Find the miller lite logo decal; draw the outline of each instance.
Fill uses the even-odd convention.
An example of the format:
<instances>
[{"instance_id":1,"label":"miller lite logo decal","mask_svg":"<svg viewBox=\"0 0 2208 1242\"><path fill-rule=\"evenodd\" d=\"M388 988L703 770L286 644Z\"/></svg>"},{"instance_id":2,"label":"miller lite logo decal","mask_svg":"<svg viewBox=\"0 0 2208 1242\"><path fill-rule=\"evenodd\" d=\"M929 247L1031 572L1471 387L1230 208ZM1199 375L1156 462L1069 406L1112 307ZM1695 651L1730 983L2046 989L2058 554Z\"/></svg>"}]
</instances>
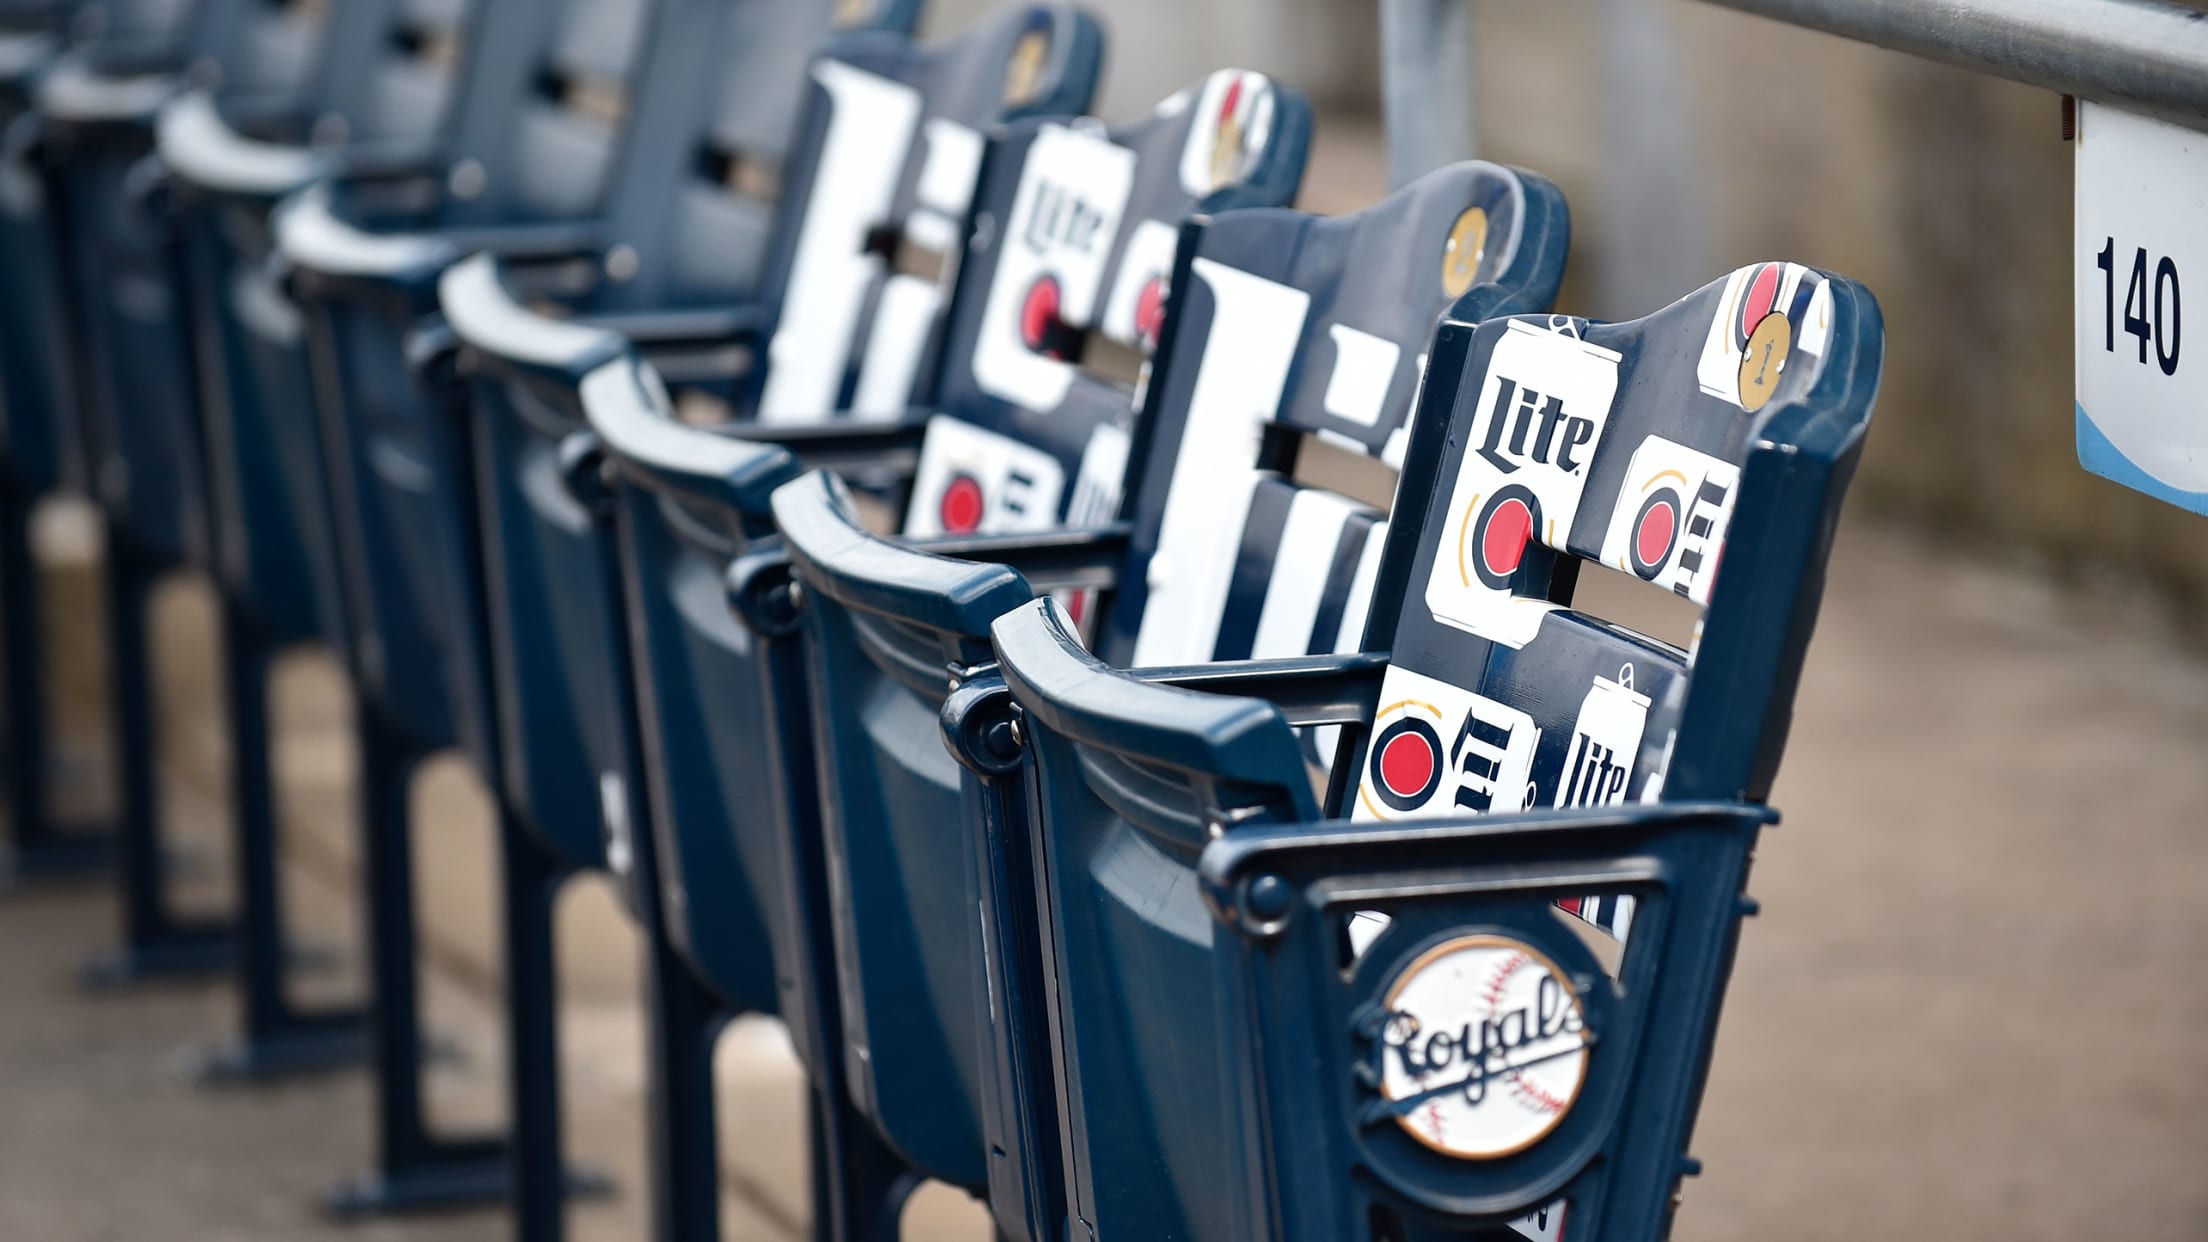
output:
<instances>
[{"instance_id":1,"label":"miller lite logo decal","mask_svg":"<svg viewBox=\"0 0 2208 1242\"><path fill-rule=\"evenodd\" d=\"M1584 808L1610 806L1624 803L1641 746L1651 699L1635 691L1633 665L1622 665L1615 680L1596 677L1583 700L1552 803L1557 808Z\"/></svg>"},{"instance_id":2,"label":"miller lite logo decal","mask_svg":"<svg viewBox=\"0 0 2208 1242\"><path fill-rule=\"evenodd\" d=\"M1526 712L1401 667L1389 667L1384 678L1381 709L1375 719L1353 819L1362 823L1428 816L1518 811L1533 805L1536 795L1532 770L1541 730Z\"/></svg>"},{"instance_id":3,"label":"miller lite logo decal","mask_svg":"<svg viewBox=\"0 0 2208 1242\"><path fill-rule=\"evenodd\" d=\"M1007 437L941 414L929 420L904 528L908 536L954 535L1032 530L1056 524L1064 485L1064 469L1053 456Z\"/></svg>"},{"instance_id":4,"label":"miller lite logo decal","mask_svg":"<svg viewBox=\"0 0 2208 1242\"><path fill-rule=\"evenodd\" d=\"M1737 494L1739 471L1736 465L1652 434L1634 452L1600 551L1603 563L1706 606Z\"/></svg>"},{"instance_id":5,"label":"miller lite logo decal","mask_svg":"<svg viewBox=\"0 0 2208 1242\"><path fill-rule=\"evenodd\" d=\"M1832 304L1830 284L1819 274L1797 263L1764 263L1736 270L1729 278L1698 363L1698 383L1706 394L1732 402L1751 414L1760 411L1775 394L1795 352L1815 360L1824 354L1832 329Z\"/></svg>"},{"instance_id":6,"label":"miller lite logo decal","mask_svg":"<svg viewBox=\"0 0 2208 1242\"><path fill-rule=\"evenodd\" d=\"M1562 547L1569 537L1616 394L1620 355L1569 335L1513 319L1493 349L1425 591L1425 602L1436 620L1516 648L1531 640L1551 605L1540 599L1518 598L1511 589L1531 544Z\"/></svg>"},{"instance_id":7,"label":"miller lite logo decal","mask_svg":"<svg viewBox=\"0 0 2208 1242\"><path fill-rule=\"evenodd\" d=\"M1201 89L1180 165L1183 189L1192 196L1201 196L1246 178L1256 165L1269 138L1276 104L1270 82L1263 75L1238 71L1222 71L1212 74Z\"/></svg>"},{"instance_id":8,"label":"miller lite logo decal","mask_svg":"<svg viewBox=\"0 0 2208 1242\"><path fill-rule=\"evenodd\" d=\"M1584 1083L1593 1040L1576 986L1552 960L1527 944L1496 934L1455 937L1419 955L1394 981L1380 1006L1360 1014L1357 1031L1369 1049L1360 1077L1377 1096L1361 1113L1364 1126L1393 1120L1422 1145L1445 1155L1468 1160L1498 1159L1525 1150L1551 1133L1568 1116Z\"/></svg>"},{"instance_id":9,"label":"miller lite logo decal","mask_svg":"<svg viewBox=\"0 0 2208 1242\"><path fill-rule=\"evenodd\" d=\"M1064 359L1082 331L1095 320L1107 291L1102 284L1133 181L1136 154L1093 132L1049 124L1037 132L1022 168L1020 184L997 244L998 254L973 358L974 377L985 392L1026 409L1043 413L1061 405L1075 372Z\"/></svg>"}]
</instances>

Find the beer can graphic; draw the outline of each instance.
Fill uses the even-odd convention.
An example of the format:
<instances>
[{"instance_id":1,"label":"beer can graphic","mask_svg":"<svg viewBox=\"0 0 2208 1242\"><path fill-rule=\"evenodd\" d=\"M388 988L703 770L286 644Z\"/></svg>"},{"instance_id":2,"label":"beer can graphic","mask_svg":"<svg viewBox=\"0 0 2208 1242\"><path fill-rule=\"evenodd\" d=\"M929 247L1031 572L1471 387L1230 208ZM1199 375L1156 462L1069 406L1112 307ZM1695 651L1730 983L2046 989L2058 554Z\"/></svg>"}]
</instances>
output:
<instances>
[{"instance_id":1,"label":"beer can graphic","mask_svg":"<svg viewBox=\"0 0 2208 1242\"><path fill-rule=\"evenodd\" d=\"M1634 690L1634 667L1629 663L1622 666L1615 680L1596 676L1582 703L1553 804L1556 808L1578 808L1617 805L1625 800L1645 729L1650 699Z\"/></svg>"}]
</instances>

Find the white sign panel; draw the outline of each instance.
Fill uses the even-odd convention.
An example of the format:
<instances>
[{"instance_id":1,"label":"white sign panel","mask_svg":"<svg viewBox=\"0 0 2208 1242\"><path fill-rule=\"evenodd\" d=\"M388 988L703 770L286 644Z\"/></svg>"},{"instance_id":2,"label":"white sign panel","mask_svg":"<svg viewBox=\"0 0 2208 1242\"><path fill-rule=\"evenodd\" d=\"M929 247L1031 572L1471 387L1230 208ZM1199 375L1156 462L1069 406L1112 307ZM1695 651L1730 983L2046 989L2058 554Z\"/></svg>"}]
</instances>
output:
<instances>
[{"instance_id":1,"label":"white sign panel","mask_svg":"<svg viewBox=\"0 0 2208 1242\"><path fill-rule=\"evenodd\" d=\"M2086 469L2190 511L2208 514L2208 308L2208 134L2081 100L2078 133L2074 257L2077 448ZM2193 308L2198 340L2187 340L2186 294L2199 294Z\"/></svg>"}]
</instances>

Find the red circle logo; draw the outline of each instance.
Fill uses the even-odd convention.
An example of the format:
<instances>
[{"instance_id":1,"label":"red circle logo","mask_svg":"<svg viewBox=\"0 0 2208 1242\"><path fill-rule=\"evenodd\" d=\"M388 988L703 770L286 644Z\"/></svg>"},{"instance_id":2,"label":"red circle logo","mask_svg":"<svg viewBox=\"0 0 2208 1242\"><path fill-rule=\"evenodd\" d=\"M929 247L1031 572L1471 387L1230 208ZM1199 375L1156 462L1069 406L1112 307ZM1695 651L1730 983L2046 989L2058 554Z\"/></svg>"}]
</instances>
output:
<instances>
[{"instance_id":1,"label":"red circle logo","mask_svg":"<svg viewBox=\"0 0 2208 1242\"><path fill-rule=\"evenodd\" d=\"M1512 496L1490 510L1481 538L1480 552L1483 564L1493 576L1507 577L1516 572L1522 562L1525 549L1533 533L1533 515L1527 502Z\"/></svg>"},{"instance_id":2,"label":"red circle logo","mask_svg":"<svg viewBox=\"0 0 2208 1242\"><path fill-rule=\"evenodd\" d=\"M1381 780L1391 791L1404 796L1412 795L1423 789L1431 779L1438 759L1424 738L1414 733L1404 733L1396 737L1383 749L1380 760Z\"/></svg>"},{"instance_id":3,"label":"red circle logo","mask_svg":"<svg viewBox=\"0 0 2208 1242\"><path fill-rule=\"evenodd\" d=\"M1062 292L1057 278L1047 275L1038 279L1029 289L1023 300L1020 315L1020 330L1022 341L1030 350L1040 353L1053 353L1049 346L1053 330L1059 322L1062 305Z\"/></svg>"},{"instance_id":4,"label":"red circle logo","mask_svg":"<svg viewBox=\"0 0 2208 1242\"><path fill-rule=\"evenodd\" d=\"M1502 488L1489 497L1474 519L1460 553L1471 561L1470 567L1485 587L1494 590L1507 590L1524 561L1528 546L1537 539L1541 520L1539 498L1526 486L1514 484Z\"/></svg>"},{"instance_id":5,"label":"red circle logo","mask_svg":"<svg viewBox=\"0 0 2208 1242\"><path fill-rule=\"evenodd\" d=\"M978 529L985 511L985 495L978 481L970 475L961 474L953 478L945 489L939 504L939 523L944 531L955 534L970 533Z\"/></svg>"},{"instance_id":6,"label":"red circle logo","mask_svg":"<svg viewBox=\"0 0 2208 1242\"><path fill-rule=\"evenodd\" d=\"M1441 739L1433 726L1419 716L1404 715L1382 729L1375 738L1367 762L1372 788L1384 805L1397 812L1412 812L1424 806L1437 792L1443 777ZM1398 703L1383 712L1383 716L1403 706Z\"/></svg>"},{"instance_id":7,"label":"red circle logo","mask_svg":"<svg viewBox=\"0 0 2208 1242\"><path fill-rule=\"evenodd\" d=\"M1667 486L1656 491L1644 501L1634 521L1631 549L1631 567L1643 580L1652 580L1660 574L1670 558L1675 546L1680 527L1681 502L1677 492Z\"/></svg>"},{"instance_id":8,"label":"red circle logo","mask_svg":"<svg viewBox=\"0 0 2208 1242\"><path fill-rule=\"evenodd\" d=\"M1135 314L1135 324L1137 332L1144 341L1154 345L1161 334L1165 310L1165 283L1162 277L1153 276L1145 285L1139 297Z\"/></svg>"},{"instance_id":9,"label":"red circle logo","mask_svg":"<svg viewBox=\"0 0 2208 1242\"><path fill-rule=\"evenodd\" d=\"M1733 325L1736 349L1745 348L1755 327L1769 314L1775 310L1783 274L1783 265L1778 263L1766 263L1759 266L1750 278L1742 294L1739 312Z\"/></svg>"}]
</instances>

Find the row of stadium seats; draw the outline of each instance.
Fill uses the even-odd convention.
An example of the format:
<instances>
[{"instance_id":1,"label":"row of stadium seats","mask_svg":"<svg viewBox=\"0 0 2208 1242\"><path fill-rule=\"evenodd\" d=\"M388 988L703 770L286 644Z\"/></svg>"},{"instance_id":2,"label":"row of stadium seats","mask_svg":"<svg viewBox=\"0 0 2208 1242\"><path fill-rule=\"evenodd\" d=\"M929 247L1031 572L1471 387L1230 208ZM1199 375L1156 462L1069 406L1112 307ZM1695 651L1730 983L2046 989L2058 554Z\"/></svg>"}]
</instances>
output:
<instances>
[{"instance_id":1,"label":"row of stadium seats","mask_svg":"<svg viewBox=\"0 0 2208 1242\"><path fill-rule=\"evenodd\" d=\"M1761 830L1839 510L1876 399L1884 335L1872 295L1847 278L1782 261L1746 267L1628 323L1553 314L1571 234L1564 196L1537 173L1478 162L1448 166L1347 217L1294 211L1314 121L1294 88L1225 70L1120 123L1085 118L1105 61L1102 25L1071 3L1011 3L959 33L916 42L917 0L0 0L0 593L7 603L8 773L19 859L69 849L46 809L28 512L58 488L95 500L106 526L125 926L118 976L235 970L245 1015L228 1073L265 1078L366 1058L377 1077L376 1167L333 1202L351 1214L510 1200L522 1238L560 1237L565 1196L590 1182L562 1161L551 907L567 877L609 872L646 939L654 1236L718 1237L711 1046L735 1015L785 1022L809 1082L815 1236L886 1240L913 1185L934 1178L984 1197L1002 1240L1320 1242L1482 1236L1635 1242L1668 1232ZM426 757L457 748L496 795L510 1027L511 1131L488 1139L435 1133L424 1110L407 787ZM266 693L274 657L304 643L338 652L355 683L372 1002L365 1013L300 1011L286 1001ZM221 593L240 887L236 927L190 924L163 903L144 611L153 583L179 569L211 574ZM1585 562L1692 603L1701 618L1684 648L1571 607Z\"/></svg>"}]
</instances>

